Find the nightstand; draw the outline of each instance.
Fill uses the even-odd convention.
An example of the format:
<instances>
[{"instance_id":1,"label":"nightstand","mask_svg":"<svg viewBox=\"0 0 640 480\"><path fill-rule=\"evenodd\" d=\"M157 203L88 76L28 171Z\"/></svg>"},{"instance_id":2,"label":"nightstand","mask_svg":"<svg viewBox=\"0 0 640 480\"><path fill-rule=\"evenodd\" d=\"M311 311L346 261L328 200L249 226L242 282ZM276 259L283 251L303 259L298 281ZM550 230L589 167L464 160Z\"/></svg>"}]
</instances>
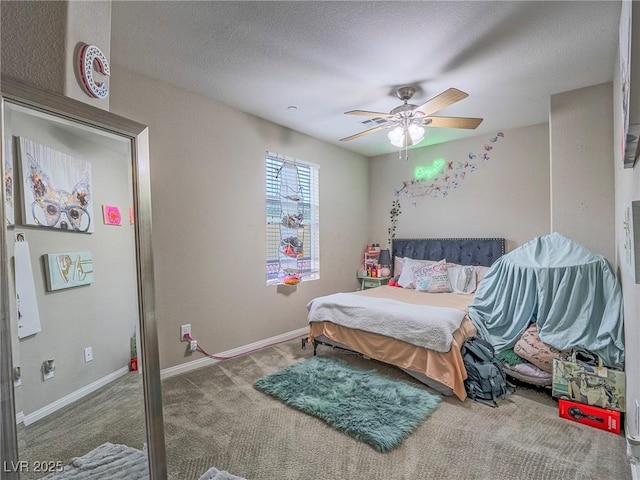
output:
<instances>
[{"instance_id":1,"label":"nightstand","mask_svg":"<svg viewBox=\"0 0 640 480\"><path fill-rule=\"evenodd\" d=\"M371 288L379 287L379 286L388 284L390 276L384 277L379 277L357 276L361 281L361 289L363 290Z\"/></svg>"}]
</instances>

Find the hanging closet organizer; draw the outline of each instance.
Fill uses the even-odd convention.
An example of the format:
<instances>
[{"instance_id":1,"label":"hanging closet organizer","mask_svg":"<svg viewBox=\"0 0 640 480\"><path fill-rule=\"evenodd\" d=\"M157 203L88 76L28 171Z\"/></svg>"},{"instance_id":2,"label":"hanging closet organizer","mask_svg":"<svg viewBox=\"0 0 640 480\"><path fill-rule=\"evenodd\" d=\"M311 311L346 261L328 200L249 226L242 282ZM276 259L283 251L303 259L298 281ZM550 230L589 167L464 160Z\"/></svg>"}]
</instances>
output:
<instances>
[{"instance_id":1,"label":"hanging closet organizer","mask_svg":"<svg viewBox=\"0 0 640 480\"><path fill-rule=\"evenodd\" d=\"M298 169L295 163L284 162L278 173L279 182L279 197L281 220L279 228L280 232L280 241L278 251L279 268L278 276L282 284L289 285L297 285L302 279L300 261L304 254L304 218L302 204L304 199Z\"/></svg>"}]
</instances>

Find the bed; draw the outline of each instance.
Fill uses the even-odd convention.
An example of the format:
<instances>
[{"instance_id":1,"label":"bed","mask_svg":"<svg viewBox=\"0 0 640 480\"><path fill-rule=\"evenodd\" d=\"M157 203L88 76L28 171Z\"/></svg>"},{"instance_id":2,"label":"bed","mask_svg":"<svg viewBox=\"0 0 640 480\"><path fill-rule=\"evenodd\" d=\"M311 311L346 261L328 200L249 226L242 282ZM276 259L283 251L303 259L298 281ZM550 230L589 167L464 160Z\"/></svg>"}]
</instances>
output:
<instances>
[{"instance_id":1,"label":"bed","mask_svg":"<svg viewBox=\"0 0 640 480\"><path fill-rule=\"evenodd\" d=\"M409 305L417 306L417 313L438 313L433 310L440 308L444 314L456 316L455 311L459 312L459 326L448 330L447 339L441 339L449 347L444 349L441 340L430 349L430 340L424 339L423 346L403 339L403 335L390 334L385 329L384 322L380 322L380 327L369 331L338 323L339 313L326 313L334 311L317 308L320 297L309 302L309 336L313 342L315 355L319 344L351 350L382 362L394 365L444 395L454 395L462 401L466 398L464 383L466 372L459 349L466 338L476 335L476 329L467 314L467 307L474 294L436 293L419 292L414 289L383 286L377 288L346 294L335 294L353 303L345 312L357 311L365 317L370 316L371 323L377 325L374 320L378 317L386 318L378 308L382 306L397 310L393 315L416 310ZM392 262L397 265L396 259L404 258L438 261L444 259L450 264L490 267L505 252L505 240L501 238L438 238L418 239L395 239L392 248ZM400 273L393 271L394 277Z\"/></svg>"}]
</instances>

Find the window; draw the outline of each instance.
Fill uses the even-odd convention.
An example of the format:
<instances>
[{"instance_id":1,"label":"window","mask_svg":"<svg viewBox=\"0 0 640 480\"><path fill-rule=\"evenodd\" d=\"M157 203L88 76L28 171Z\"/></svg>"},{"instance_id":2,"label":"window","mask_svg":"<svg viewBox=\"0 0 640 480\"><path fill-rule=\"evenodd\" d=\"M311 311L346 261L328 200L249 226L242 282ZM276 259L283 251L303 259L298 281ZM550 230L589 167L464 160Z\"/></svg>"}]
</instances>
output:
<instances>
[{"instance_id":1,"label":"window","mask_svg":"<svg viewBox=\"0 0 640 480\"><path fill-rule=\"evenodd\" d=\"M302 281L319 279L319 167L314 165L267 151L265 160L266 196L266 280L267 284L296 284Z\"/></svg>"}]
</instances>

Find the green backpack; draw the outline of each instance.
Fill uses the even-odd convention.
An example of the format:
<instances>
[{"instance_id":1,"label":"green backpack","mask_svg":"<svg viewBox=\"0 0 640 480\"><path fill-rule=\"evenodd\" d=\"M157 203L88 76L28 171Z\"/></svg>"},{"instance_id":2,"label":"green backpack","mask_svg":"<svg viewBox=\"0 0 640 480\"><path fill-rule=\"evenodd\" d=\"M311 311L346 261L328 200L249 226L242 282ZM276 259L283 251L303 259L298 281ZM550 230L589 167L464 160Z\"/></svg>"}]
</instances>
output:
<instances>
[{"instance_id":1,"label":"green backpack","mask_svg":"<svg viewBox=\"0 0 640 480\"><path fill-rule=\"evenodd\" d=\"M471 399L494 407L498 406L497 399L502 398L511 393L510 389L516 388L506 379L502 363L496 358L493 346L485 340L477 337L472 337L465 341L461 349L462 357L468 376L464 383L467 394Z\"/></svg>"}]
</instances>

